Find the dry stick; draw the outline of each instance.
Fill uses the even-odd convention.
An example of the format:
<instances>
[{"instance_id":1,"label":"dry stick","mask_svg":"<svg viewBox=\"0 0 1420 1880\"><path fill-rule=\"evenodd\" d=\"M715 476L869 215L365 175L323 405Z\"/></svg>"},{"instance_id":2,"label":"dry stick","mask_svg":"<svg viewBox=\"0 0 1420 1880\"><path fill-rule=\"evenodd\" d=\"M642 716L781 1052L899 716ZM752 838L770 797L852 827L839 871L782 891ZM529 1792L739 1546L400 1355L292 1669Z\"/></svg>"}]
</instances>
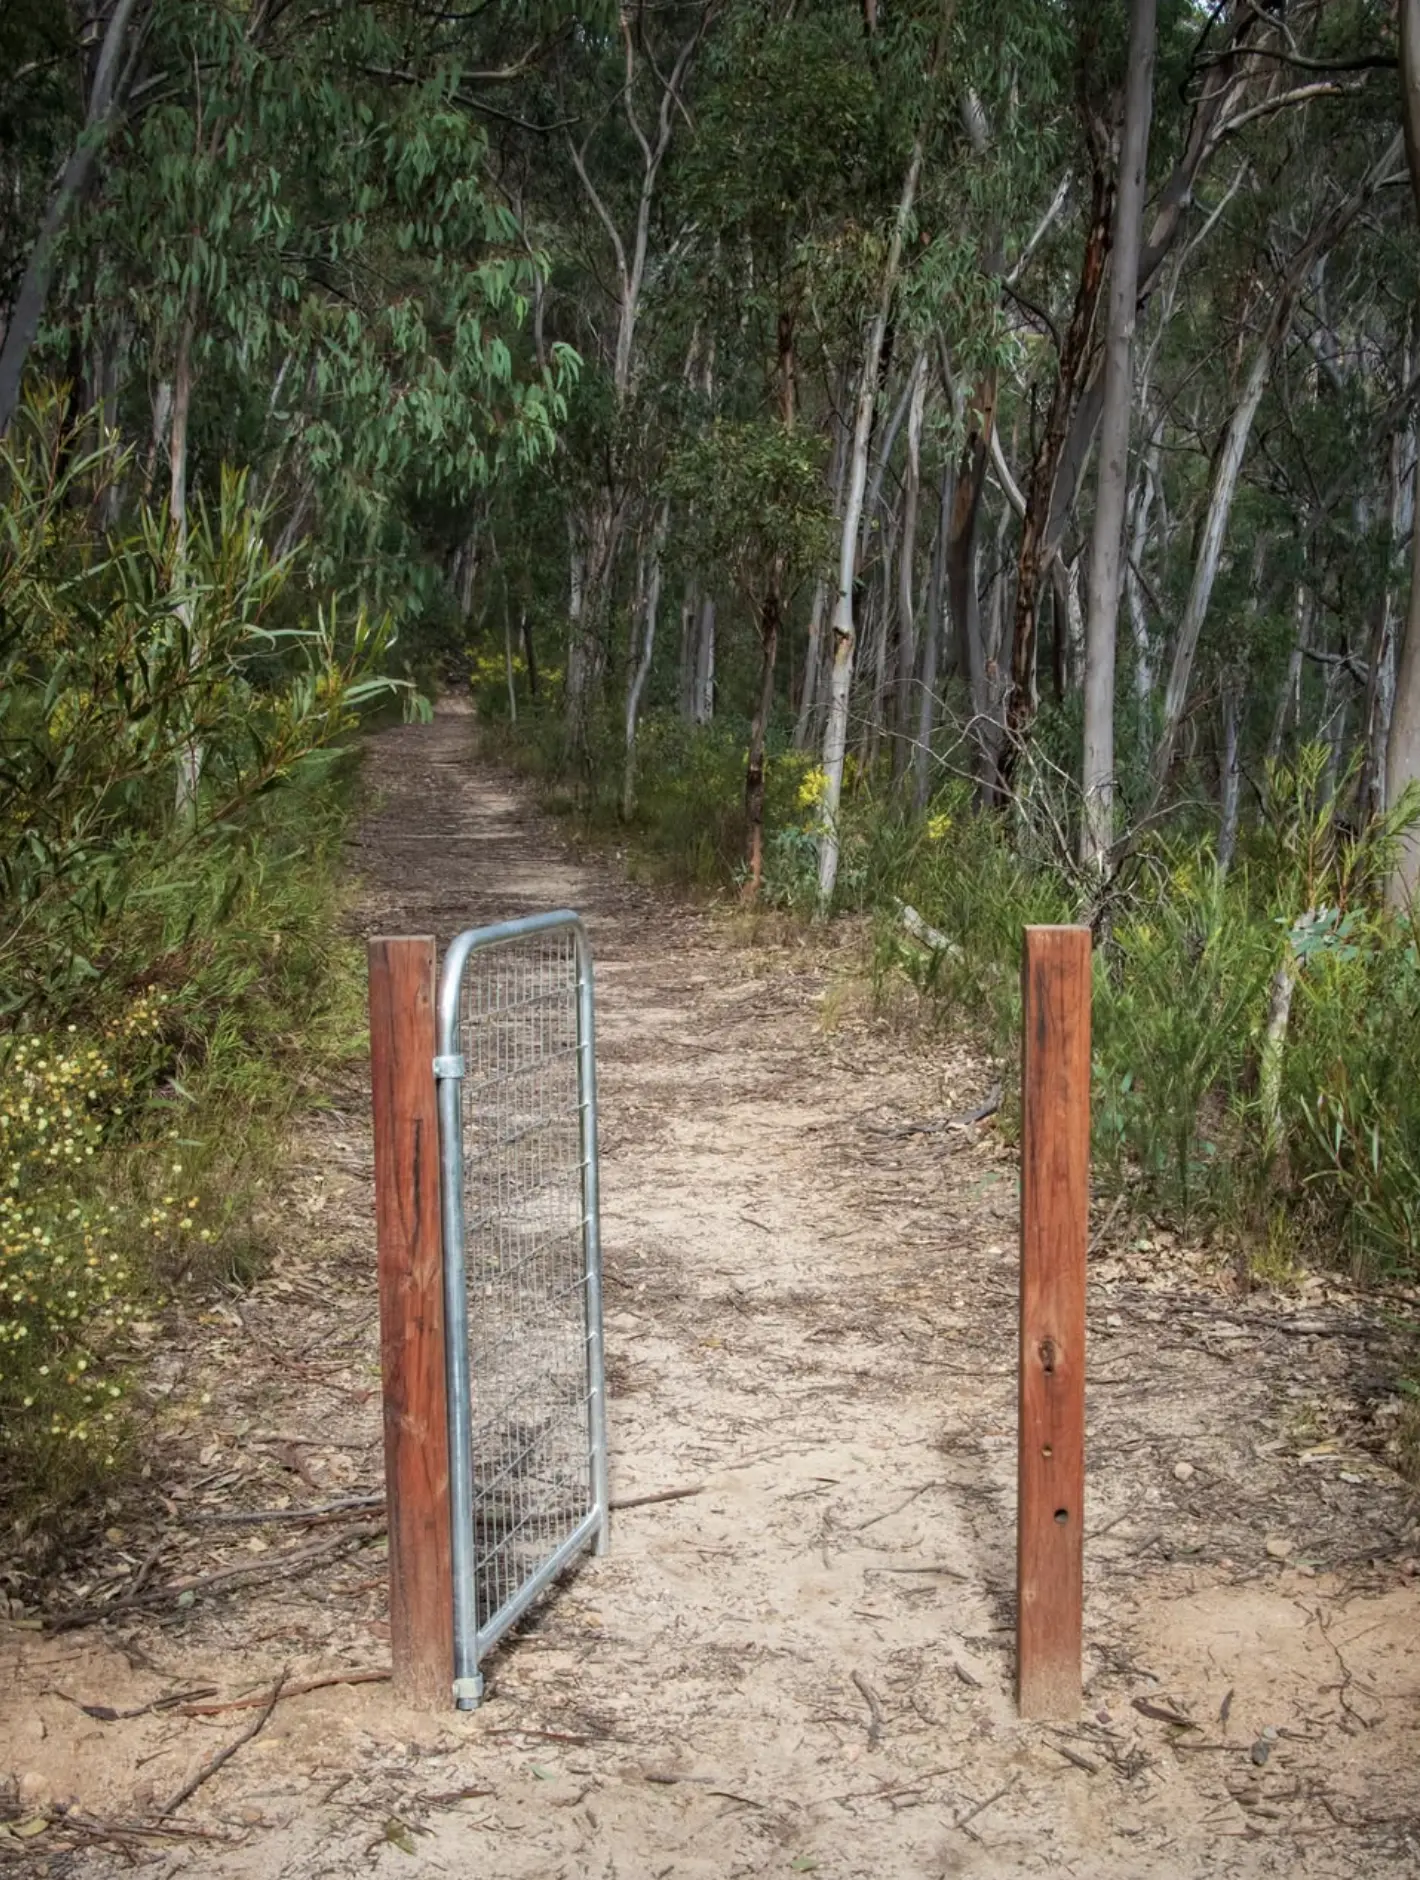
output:
<instances>
[{"instance_id":1,"label":"dry stick","mask_svg":"<svg viewBox=\"0 0 1420 1880\"><path fill-rule=\"evenodd\" d=\"M973 1807L954 1822L953 1826L959 1830L965 1830L968 1823L1011 1792L1017 1785L1020 1779L1019 1773L994 1793Z\"/></svg>"},{"instance_id":2,"label":"dry stick","mask_svg":"<svg viewBox=\"0 0 1420 1880\"><path fill-rule=\"evenodd\" d=\"M614 1497L608 1502L611 1512L620 1512L635 1508L693 1497L703 1492L705 1484L701 1483L690 1486L660 1491L622 1498Z\"/></svg>"},{"instance_id":3,"label":"dry stick","mask_svg":"<svg viewBox=\"0 0 1420 1880\"><path fill-rule=\"evenodd\" d=\"M336 1673L282 1685L280 1698L288 1698L330 1687L387 1681L393 1676L389 1667L373 1667ZM199 1703L184 1703L179 1708L179 1714L189 1717L212 1716L236 1710L254 1708L269 1701L265 1694L258 1695L213 1704Z\"/></svg>"},{"instance_id":4,"label":"dry stick","mask_svg":"<svg viewBox=\"0 0 1420 1880\"><path fill-rule=\"evenodd\" d=\"M271 1717L282 1694L287 1675L284 1668L276 1681L262 1711L242 1733L206 1763L169 1801L159 1812L157 1819L162 1822L182 1805L248 1742L260 1732Z\"/></svg>"},{"instance_id":5,"label":"dry stick","mask_svg":"<svg viewBox=\"0 0 1420 1880\"><path fill-rule=\"evenodd\" d=\"M911 1491L902 1502L854 1526L849 1532L860 1532L900 1512L928 1490L945 1485L935 1480L923 1484Z\"/></svg>"},{"instance_id":6,"label":"dry stick","mask_svg":"<svg viewBox=\"0 0 1420 1880\"><path fill-rule=\"evenodd\" d=\"M1098 1773L1099 1765L1086 1756L1057 1741L1052 1747L1068 1762L1090 1775Z\"/></svg>"},{"instance_id":7,"label":"dry stick","mask_svg":"<svg viewBox=\"0 0 1420 1880\"><path fill-rule=\"evenodd\" d=\"M881 1742L883 1731L883 1717L880 1701L874 1690L855 1668L850 1674L852 1681L868 1705L871 1719L868 1731L868 1743L870 1748L875 1747Z\"/></svg>"},{"instance_id":8,"label":"dry stick","mask_svg":"<svg viewBox=\"0 0 1420 1880\"><path fill-rule=\"evenodd\" d=\"M970 1578L967 1574L948 1565L940 1563L930 1563L919 1565L888 1565L864 1568L865 1574L939 1575L965 1582Z\"/></svg>"},{"instance_id":9,"label":"dry stick","mask_svg":"<svg viewBox=\"0 0 1420 1880\"><path fill-rule=\"evenodd\" d=\"M1086 1254L1096 1251L1108 1231L1126 1198L1126 1191L1122 1189L1115 1198L1102 1222L1089 1241Z\"/></svg>"},{"instance_id":10,"label":"dry stick","mask_svg":"<svg viewBox=\"0 0 1420 1880\"><path fill-rule=\"evenodd\" d=\"M386 1496L380 1493L339 1499L327 1503L302 1507L274 1508L243 1511L194 1511L190 1519L226 1525L256 1525L285 1522L316 1522L384 1509Z\"/></svg>"},{"instance_id":11,"label":"dry stick","mask_svg":"<svg viewBox=\"0 0 1420 1880\"><path fill-rule=\"evenodd\" d=\"M160 1604L188 1592L197 1593L239 1578L257 1576L280 1577L286 1572L337 1552L353 1541L373 1537L383 1531L383 1523L371 1523L363 1527L313 1545L269 1558L230 1565L203 1576L171 1582L164 1586L137 1594L126 1595L101 1606L71 1609L45 1616L45 1626L50 1631L67 1630L103 1621L118 1612Z\"/></svg>"}]
</instances>

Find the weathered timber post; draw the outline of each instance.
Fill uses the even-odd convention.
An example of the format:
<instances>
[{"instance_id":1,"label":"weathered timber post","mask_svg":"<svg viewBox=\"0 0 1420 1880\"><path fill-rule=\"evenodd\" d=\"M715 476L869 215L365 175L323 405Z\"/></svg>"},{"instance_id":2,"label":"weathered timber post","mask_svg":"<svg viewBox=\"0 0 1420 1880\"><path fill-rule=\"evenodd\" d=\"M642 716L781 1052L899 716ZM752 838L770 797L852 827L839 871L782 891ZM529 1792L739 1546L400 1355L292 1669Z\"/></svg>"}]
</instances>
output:
<instances>
[{"instance_id":1,"label":"weathered timber post","mask_svg":"<svg viewBox=\"0 0 1420 1880\"><path fill-rule=\"evenodd\" d=\"M437 1103L433 1064L435 1052L435 943L431 937L375 938L369 942L369 989L375 1186L389 1562L391 1656L395 1690L405 1700L431 1706L451 1706L453 1679L451 1562Z\"/></svg>"},{"instance_id":2,"label":"weathered timber post","mask_svg":"<svg viewBox=\"0 0 1420 1880\"><path fill-rule=\"evenodd\" d=\"M1086 1269L1090 1135L1090 1024L1091 936L1087 927L1026 927L1023 960L1020 1333L1017 1572L1018 1598L1018 1703L1022 1718L1074 1718L1081 1700L1085 1387Z\"/></svg>"}]
</instances>

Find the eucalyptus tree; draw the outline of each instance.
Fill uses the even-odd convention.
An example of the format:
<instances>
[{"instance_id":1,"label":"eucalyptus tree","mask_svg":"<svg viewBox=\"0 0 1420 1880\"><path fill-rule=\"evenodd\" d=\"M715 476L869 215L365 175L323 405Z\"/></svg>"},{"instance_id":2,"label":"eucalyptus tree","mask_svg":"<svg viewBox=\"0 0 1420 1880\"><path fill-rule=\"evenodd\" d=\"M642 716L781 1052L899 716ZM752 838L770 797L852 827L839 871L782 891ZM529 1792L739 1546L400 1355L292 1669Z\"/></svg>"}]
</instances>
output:
<instances>
[{"instance_id":1,"label":"eucalyptus tree","mask_svg":"<svg viewBox=\"0 0 1420 1880\"><path fill-rule=\"evenodd\" d=\"M1138 257L1142 234L1156 31L1156 0L1131 0L1112 240L1099 457L1085 633L1084 722L1082 764L1082 861L1101 873L1113 842L1114 727L1117 620L1121 594L1121 558L1128 487L1128 449L1134 389L1133 342L1136 321Z\"/></svg>"},{"instance_id":2,"label":"eucalyptus tree","mask_svg":"<svg viewBox=\"0 0 1420 1880\"><path fill-rule=\"evenodd\" d=\"M1420 526L1420 507L1411 496L1412 571L1403 645L1398 667L1386 765L1386 790L1389 803L1398 804L1406 790L1420 781ZM1420 209L1420 0L1399 0L1400 70L1404 143L1415 204ZM1412 904L1420 877L1420 842L1412 832L1403 845L1391 888L1393 899ZM1420 465L1418 461L1415 476L1420 479Z\"/></svg>"}]
</instances>

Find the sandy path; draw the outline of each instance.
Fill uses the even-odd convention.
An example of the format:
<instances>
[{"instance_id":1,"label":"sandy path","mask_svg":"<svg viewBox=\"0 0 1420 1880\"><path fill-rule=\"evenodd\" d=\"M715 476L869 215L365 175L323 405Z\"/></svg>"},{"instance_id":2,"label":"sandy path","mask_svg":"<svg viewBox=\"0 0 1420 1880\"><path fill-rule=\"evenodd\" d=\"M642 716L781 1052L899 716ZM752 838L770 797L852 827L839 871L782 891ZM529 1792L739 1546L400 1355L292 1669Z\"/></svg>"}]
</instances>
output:
<instances>
[{"instance_id":1,"label":"sandy path","mask_svg":"<svg viewBox=\"0 0 1420 1880\"><path fill-rule=\"evenodd\" d=\"M469 718L454 711L376 739L367 775L380 800L354 847L365 931L436 931L564 903L586 911L598 962L614 1496L702 1484L699 1494L619 1515L610 1556L585 1565L492 1662L490 1699L472 1718L409 1716L376 1684L293 1697L178 1816L222 1840L144 1844L164 1872L247 1877L436 1872L631 1880L815 1872L834 1880L1068 1872L1086 1876L1411 1874L1420 1855L1420 1590L1404 1559L1417 1551L1414 1506L1374 1451L1391 1353L1388 1331L1339 1296L1275 1305L1205 1291L1184 1255L1165 1245L1103 1252L1094 1267L1087 1705L1070 1731L1018 1724L1011 1699L1014 1168L993 1127L902 1136L901 1125L969 1110L991 1076L962 1046L893 1029L844 992L853 955L838 945L767 940L628 884L611 861L579 861L517 788L474 765ZM87 1719L78 1702L133 1709L175 1689L212 1684L222 1695L380 1660L383 1602L377 1519L308 1530L224 1526L228 1513L379 1489L368 1137L360 1088L312 1126L274 1222L280 1257L250 1294L212 1303L201 1338L159 1370L155 1409L166 1514L124 1509L120 1560L161 1544L153 1585L250 1561L252 1578L57 1639L12 1632L5 1647L18 1695L0 1745L34 1805L73 1795L105 1820L141 1821L244 1724L246 1714ZM1178 1709L1201 1727L1184 1732L1134 1709L1134 1699ZM85 1854L79 1872L118 1871L112 1846ZM272 1579L272 1559L326 1547Z\"/></svg>"}]
</instances>

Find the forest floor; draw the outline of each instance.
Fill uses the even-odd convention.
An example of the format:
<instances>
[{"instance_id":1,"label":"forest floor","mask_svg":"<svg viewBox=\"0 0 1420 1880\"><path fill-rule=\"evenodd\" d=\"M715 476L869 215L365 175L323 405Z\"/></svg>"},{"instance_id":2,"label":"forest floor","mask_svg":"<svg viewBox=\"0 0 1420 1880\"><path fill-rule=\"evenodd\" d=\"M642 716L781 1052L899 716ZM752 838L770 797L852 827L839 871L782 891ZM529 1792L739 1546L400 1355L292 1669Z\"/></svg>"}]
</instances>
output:
<instances>
[{"instance_id":1,"label":"forest floor","mask_svg":"<svg viewBox=\"0 0 1420 1880\"><path fill-rule=\"evenodd\" d=\"M89 1877L131 1870L237 1880L429 1873L662 1880L817 1872L825 1880L936 1880L936 1876L1400 1876L1420 1864L1420 1535L1415 1498L1385 1463L1401 1337L1385 1304L1318 1281L1288 1296L1237 1295L1198 1251L1099 1219L1092 1265L1085 1706L1068 1727L1020 1724L1012 1700L1016 1187L1013 1158L993 1122L940 1127L978 1104L999 1074L976 1048L869 1002L851 926L821 936L689 905L631 882L614 855L580 855L523 786L479 764L466 712L375 737L364 772L370 804L351 849L361 931L454 933L461 926L566 903L585 910L598 962L613 1496L699 1489L616 1516L610 1554L582 1564L493 1658L489 1699L472 1715L408 1712L381 1682L330 1682L387 1663L382 1529L377 1507L301 1524L301 1507L381 1492L368 1092L356 1078L302 1128L272 1226L280 1252L265 1277L162 1328L148 1377L150 1479L125 1492L93 1556L69 1563L72 1616L106 1603L104 1623L45 1630L31 1608L1 1621L1 1864ZM186 1801L173 1799L243 1737Z\"/></svg>"}]
</instances>

